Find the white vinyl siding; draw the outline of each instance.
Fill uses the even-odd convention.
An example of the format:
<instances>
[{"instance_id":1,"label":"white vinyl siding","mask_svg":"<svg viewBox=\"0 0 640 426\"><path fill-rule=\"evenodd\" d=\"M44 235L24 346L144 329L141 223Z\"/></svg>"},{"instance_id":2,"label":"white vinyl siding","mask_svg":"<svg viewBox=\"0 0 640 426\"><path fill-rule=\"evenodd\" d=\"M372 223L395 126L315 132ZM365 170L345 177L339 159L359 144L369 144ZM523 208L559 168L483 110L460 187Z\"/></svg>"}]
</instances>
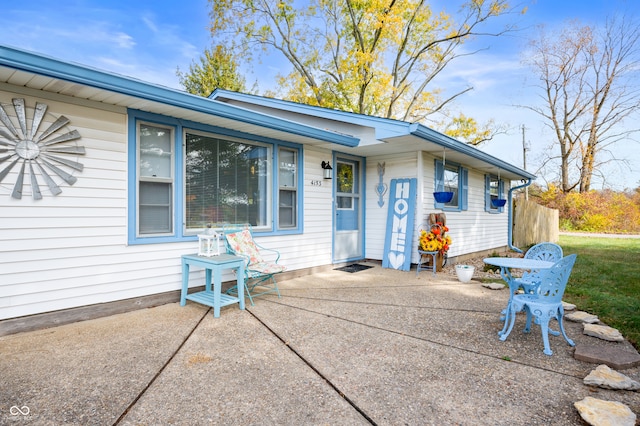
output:
<instances>
[{"instance_id":1,"label":"white vinyl siding","mask_svg":"<svg viewBox=\"0 0 640 426\"><path fill-rule=\"evenodd\" d=\"M126 108L6 85L0 93L0 103L10 103L13 97L23 97L30 108L38 101L47 104L51 113L57 116L64 115L70 119L69 127L81 133L80 145L86 147L86 154L78 160L85 165L81 172L73 172L78 181L73 185L61 184L61 195L53 196L43 187L43 199L37 201L28 196L19 201L11 198L12 185L0 183L0 320L174 291L181 289L181 255L197 252L196 237L179 241L164 240L153 244L134 244L130 239L136 235L135 208L128 201L136 195L136 153L129 140L129 132L134 125ZM281 251L280 261L290 271L332 265L332 229L335 200L332 188L333 180L323 180L321 162L341 154L320 143L297 144L293 136L288 142L272 146L275 152L283 145L297 153L296 208L297 228L287 235L287 230L255 236L260 245ZM365 259L382 260L389 200L388 186L381 207L375 188L379 182L378 163L386 163L382 183L388 185L393 178L418 178L416 224L425 220L429 213L443 211L434 207L435 157L425 152L395 152L391 154L366 157L365 188L361 198L365 211ZM464 211L447 211L447 222L453 242L449 255L454 256L506 246L508 214L490 214L485 211L485 172L468 168L468 209ZM341 125L337 126L324 120L314 119L318 126L361 136L365 145L374 138L371 128ZM183 191L178 159L183 153L174 146L173 194ZM202 271L194 271L190 282L193 286L202 284ZM270 182L271 196L282 187L278 182ZM173 233L182 233L184 223L174 223ZM174 215L182 215L177 201L173 200ZM504 181L503 195L509 190L509 181ZM227 272L222 280L233 280L233 274ZM270 214L275 217L279 209L273 208ZM179 124L168 126L178 132ZM6 182L15 182L13 174ZM270 170L274 175L277 168L273 166Z\"/></svg>"},{"instance_id":2,"label":"white vinyl siding","mask_svg":"<svg viewBox=\"0 0 640 426\"><path fill-rule=\"evenodd\" d=\"M129 173L128 154L127 109L48 94L46 100L23 94L0 92L0 102L7 103L15 96L24 97L27 105L32 106L37 101L47 103L51 112L57 116L64 115L70 119L70 127L82 134L79 144L85 147L87 153L79 159L84 165L84 171L74 173L78 180L73 186L61 184L63 193L55 197L43 190L43 200L34 201L29 196L17 201L10 197L12 186L0 184L0 320L180 290L181 286L180 256L197 252L197 240L128 246L128 185ZM331 264L332 236L330 232L332 200L331 181L322 180L321 161L331 156L330 150L310 150L305 158L297 148L298 159L309 172L298 189L299 205L305 216L299 225L301 233L255 237L261 245L281 250L281 261L291 271L298 269ZM203 272L195 270L189 285L201 285ZM234 280L233 274L225 273L223 280ZM311 181L323 181L321 186L312 185Z\"/></svg>"}]
</instances>

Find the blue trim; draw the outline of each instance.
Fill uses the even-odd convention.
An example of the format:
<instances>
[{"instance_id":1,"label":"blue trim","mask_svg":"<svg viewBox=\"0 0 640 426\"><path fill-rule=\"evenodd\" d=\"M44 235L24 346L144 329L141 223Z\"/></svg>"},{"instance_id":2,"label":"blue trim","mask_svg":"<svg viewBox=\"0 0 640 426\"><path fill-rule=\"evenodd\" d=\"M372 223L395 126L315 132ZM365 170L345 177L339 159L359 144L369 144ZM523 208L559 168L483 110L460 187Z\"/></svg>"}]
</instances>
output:
<instances>
[{"instance_id":1,"label":"blue trim","mask_svg":"<svg viewBox=\"0 0 640 426\"><path fill-rule=\"evenodd\" d=\"M336 260L335 254L336 232L337 223L336 218L336 184L334 183L336 178L335 173L333 178L330 182L331 188L331 200L332 204L331 217L331 231L332 235L331 242L331 258L333 264ZM335 172L337 169L336 167L337 153L333 150L332 155L331 165Z\"/></svg>"},{"instance_id":2,"label":"blue trim","mask_svg":"<svg viewBox=\"0 0 640 426\"><path fill-rule=\"evenodd\" d=\"M359 162L359 174L358 178L360 183L360 192L359 196L360 204L360 218L361 220L359 225L360 239L362 246L362 256L343 259L335 259L335 245L336 229L337 225L336 220L336 186L334 183L336 178L335 174L331 182L332 190L332 220L331 224L332 236L332 251L331 256L332 262L348 262L361 260L366 258L366 179L366 158L342 152L333 151L332 154L332 166L336 171L336 164L339 159L347 161Z\"/></svg>"},{"instance_id":3,"label":"blue trim","mask_svg":"<svg viewBox=\"0 0 640 426\"><path fill-rule=\"evenodd\" d=\"M473 158L477 159L527 179L535 179L536 176L511 164L496 158L470 145L463 143L418 123L410 124L409 132L413 135L429 141L445 148L451 149Z\"/></svg>"},{"instance_id":4,"label":"blue trim","mask_svg":"<svg viewBox=\"0 0 640 426\"><path fill-rule=\"evenodd\" d=\"M339 121L361 126L374 128L376 132L376 138L381 139L388 137L407 135L407 125L410 123L394 119L373 116L323 107L304 104L291 101L237 92L221 89L215 89L208 98L223 102L226 100L232 100L289 112L293 112L310 116Z\"/></svg>"},{"instance_id":5,"label":"blue trim","mask_svg":"<svg viewBox=\"0 0 640 426\"><path fill-rule=\"evenodd\" d=\"M301 234L304 230L303 224L304 186L303 148L299 145L282 142L276 142L273 147L273 156L272 161L273 169L272 190L274 195L273 198L276 201L272 203L273 231L269 232L265 232L253 231L262 235L280 235ZM279 229L279 176L278 151L282 147L297 151L297 165L298 169L297 174L296 203L297 201L296 212L296 227L283 229Z\"/></svg>"},{"instance_id":6,"label":"blue trim","mask_svg":"<svg viewBox=\"0 0 640 426\"><path fill-rule=\"evenodd\" d=\"M492 214L498 214L504 212L504 207L493 207L491 200L491 181L495 178L498 182L498 199L504 199L504 182L501 178L499 181L496 175L489 174L485 174L485 212Z\"/></svg>"},{"instance_id":7,"label":"blue trim","mask_svg":"<svg viewBox=\"0 0 640 426\"><path fill-rule=\"evenodd\" d=\"M444 171L443 162L436 159L434 162L434 174L435 172L434 181L434 192L440 192L444 191ZM441 209L445 208L443 203L436 201L434 203L434 208Z\"/></svg>"},{"instance_id":8,"label":"blue trim","mask_svg":"<svg viewBox=\"0 0 640 426\"><path fill-rule=\"evenodd\" d=\"M129 245L136 243L137 225L136 227L137 209L137 192L136 188L137 182L137 166L136 127L137 125L136 120L129 117L127 125L127 147L128 151L127 156L127 177L128 199L127 224L128 222L127 233L127 240Z\"/></svg>"},{"instance_id":9,"label":"blue trim","mask_svg":"<svg viewBox=\"0 0 640 426\"><path fill-rule=\"evenodd\" d=\"M362 208L362 222L360 226L362 233L362 258L367 258L366 247L366 218L367 220L366 213L367 210L366 205L366 193L367 195L366 186L366 169L367 171L366 157L363 157L360 164L361 168L361 180L362 192L360 196Z\"/></svg>"},{"instance_id":10,"label":"blue trim","mask_svg":"<svg viewBox=\"0 0 640 426\"><path fill-rule=\"evenodd\" d=\"M196 241L198 236L185 236L182 229L183 217L183 188L182 183L183 176L182 163L183 159L182 138L183 129L179 120L155 114L134 110L128 110L128 163L127 167L128 173L128 245L172 242L181 241ZM137 197L138 170L137 157L137 128L140 121L156 124L165 127L172 127L174 131L174 147L173 205L173 235L151 236L137 236L137 229L138 202Z\"/></svg>"},{"instance_id":11,"label":"blue trim","mask_svg":"<svg viewBox=\"0 0 640 426\"><path fill-rule=\"evenodd\" d=\"M458 189L457 193L458 201L457 206L449 206L445 203L437 202L434 198L434 208L443 210L444 211L464 211L468 210L468 170L457 163L447 161L447 165L455 166L457 168L458 178ZM436 159L434 161L434 192L440 192L444 191L444 176L445 166L442 160Z\"/></svg>"},{"instance_id":12,"label":"blue trim","mask_svg":"<svg viewBox=\"0 0 640 426\"><path fill-rule=\"evenodd\" d=\"M468 169L463 167L459 167L459 171L461 179L460 180L460 198L459 200L460 210L464 211L468 210L468 191L469 187L468 180Z\"/></svg>"},{"instance_id":13,"label":"blue trim","mask_svg":"<svg viewBox=\"0 0 640 426\"><path fill-rule=\"evenodd\" d=\"M492 213L491 210L491 196L490 191L491 175L485 173L484 178L484 186L485 184L484 190L485 212Z\"/></svg>"},{"instance_id":14,"label":"blue trim","mask_svg":"<svg viewBox=\"0 0 640 426\"><path fill-rule=\"evenodd\" d=\"M262 236L300 234L304 232L303 220L304 214L304 152L301 145L223 128L138 110L129 109L127 130L128 136L128 152L127 156L128 166L128 245L197 241L197 235L185 235L183 230L184 216L184 146L183 134L185 129L201 131L218 135L234 137L249 141L265 143L270 145L272 150L272 200L272 225L269 231L253 231ZM174 212L173 235L159 236L137 236L137 225L136 220L138 212L137 191L137 175L138 171L137 156L137 126L140 121L174 128L174 140ZM297 227L284 230L278 230L278 147L285 147L297 150L299 167L298 186Z\"/></svg>"},{"instance_id":15,"label":"blue trim","mask_svg":"<svg viewBox=\"0 0 640 426\"><path fill-rule=\"evenodd\" d=\"M392 179L390 183L390 191L386 230L382 264L383 268L391 268L406 271L410 271L412 252L413 254L413 231L416 201L417 183L417 178L406 178L402 179Z\"/></svg>"},{"instance_id":16,"label":"blue trim","mask_svg":"<svg viewBox=\"0 0 640 426\"><path fill-rule=\"evenodd\" d=\"M359 138L317 128L230 105L162 86L76 64L68 63L46 56L0 45L0 65L41 75L81 84L181 108L188 110L206 113L238 121L302 136L318 139L344 146L353 147L359 145Z\"/></svg>"},{"instance_id":17,"label":"blue trim","mask_svg":"<svg viewBox=\"0 0 640 426\"><path fill-rule=\"evenodd\" d=\"M378 117L297 103L283 100L236 92L220 89L216 89L209 98L222 101L227 100L233 100L250 104L317 117L349 123L375 129L376 138L380 140L402 136L412 135L446 148L456 151L527 179L535 179L536 176L511 164L496 158L468 144L461 142L418 123L412 123L386 118Z\"/></svg>"}]
</instances>

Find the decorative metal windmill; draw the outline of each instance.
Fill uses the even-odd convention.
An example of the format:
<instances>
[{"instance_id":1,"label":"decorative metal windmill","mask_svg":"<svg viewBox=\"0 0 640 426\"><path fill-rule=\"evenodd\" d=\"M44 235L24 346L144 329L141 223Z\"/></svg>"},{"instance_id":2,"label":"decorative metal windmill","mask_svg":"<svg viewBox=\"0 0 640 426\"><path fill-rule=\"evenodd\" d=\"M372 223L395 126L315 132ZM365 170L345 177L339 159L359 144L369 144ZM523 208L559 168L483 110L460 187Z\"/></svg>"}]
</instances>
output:
<instances>
[{"instance_id":1,"label":"decorative metal windmill","mask_svg":"<svg viewBox=\"0 0 640 426\"><path fill-rule=\"evenodd\" d=\"M76 141L82 137L77 130L66 131L65 127L70 121L67 117L61 116L51 123L46 129L39 133L39 129L49 107L45 104L36 102L30 128L28 121L24 99L17 98L12 100L18 127L14 123L4 107L0 104L0 122L5 126L0 126L0 183L9 175L14 166L21 163L11 195L15 199L22 199L25 174L29 172L31 192L33 199L37 200L42 198L39 181L44 181L53 195L57 195L63 192L49 172L52 172L69 185L73 185L78 179L64 169L69 169L79 171L83 171L83 164L65 157L71 155L85 155L85 147L77 145Z\"/></svg>"}]
</instances>

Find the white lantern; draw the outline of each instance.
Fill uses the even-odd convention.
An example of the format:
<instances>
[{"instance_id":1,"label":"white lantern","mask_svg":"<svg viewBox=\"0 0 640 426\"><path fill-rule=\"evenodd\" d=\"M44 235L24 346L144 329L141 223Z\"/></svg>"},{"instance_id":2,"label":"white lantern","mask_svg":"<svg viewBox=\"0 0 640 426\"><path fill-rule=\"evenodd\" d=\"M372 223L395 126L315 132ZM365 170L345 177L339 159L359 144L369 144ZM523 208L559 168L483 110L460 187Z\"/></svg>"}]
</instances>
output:
<instances>
[{"instance_id":1,"label":"white lantern","mask_svg":"<svg viewBox=\"0 0 640 426\"><path fill-rule=\"evenodd\" d=\"M209 257L216 256L220 255L219 246L220 235L214 232L210 234L198 234L199 243L199 247L198 256L202 256Z\"/></svg>"}]
</instances>

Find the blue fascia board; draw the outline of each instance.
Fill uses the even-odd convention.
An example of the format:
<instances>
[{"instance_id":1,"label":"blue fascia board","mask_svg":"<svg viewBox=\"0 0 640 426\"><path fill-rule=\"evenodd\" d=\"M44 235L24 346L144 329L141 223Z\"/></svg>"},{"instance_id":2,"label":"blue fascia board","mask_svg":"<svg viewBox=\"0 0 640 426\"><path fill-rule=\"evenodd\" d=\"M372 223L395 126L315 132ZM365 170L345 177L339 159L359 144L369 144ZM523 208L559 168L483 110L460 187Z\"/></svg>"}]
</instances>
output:
<instances>
[{"instance_id":1,"label":"blue fascia board","mask_svg":"<svg viewBox=\"0 0 640 426\"><path fill-rule=\"evenodd\" d=\"M231 91L223 89L215 89L209 97L211 99L229 99L252 104L300 114L374 128L378 139L406 134L406 127L408 123L399 120L368 115L317 106L308 105L296 102L250 94Z\"/></svg>"},{"instance_id":2,"label":"blue fascia board","mask_svg":"<svg viewBox=\"0 0 640 426\"><path fill-rule=\"evenodd\" d=\"M0 45L0 65L101 89L134 97L190 110L218 116L285 132L317 139L344 146L351 147L359 146L359 138L341 134L274 117L231 105L226 104L177 90L81 65L66 62L39 54L28 52L18 49Z\"/></svg>"},{"instance_id":3,"label":"blue fascia board","mask_svg":"<svg viewBox=\"0 0 640 426\"><path fill-rule=\"evenodd\" d=\"M417 123L413 123L409 127L410 134L449 149L456 151L473 158L480 160L504 170L515 174L527 179L535 180L536 176L526 171L497 158L478 149L468 144L459 141L425 126Z\"/></svg>"}]
</instances>

